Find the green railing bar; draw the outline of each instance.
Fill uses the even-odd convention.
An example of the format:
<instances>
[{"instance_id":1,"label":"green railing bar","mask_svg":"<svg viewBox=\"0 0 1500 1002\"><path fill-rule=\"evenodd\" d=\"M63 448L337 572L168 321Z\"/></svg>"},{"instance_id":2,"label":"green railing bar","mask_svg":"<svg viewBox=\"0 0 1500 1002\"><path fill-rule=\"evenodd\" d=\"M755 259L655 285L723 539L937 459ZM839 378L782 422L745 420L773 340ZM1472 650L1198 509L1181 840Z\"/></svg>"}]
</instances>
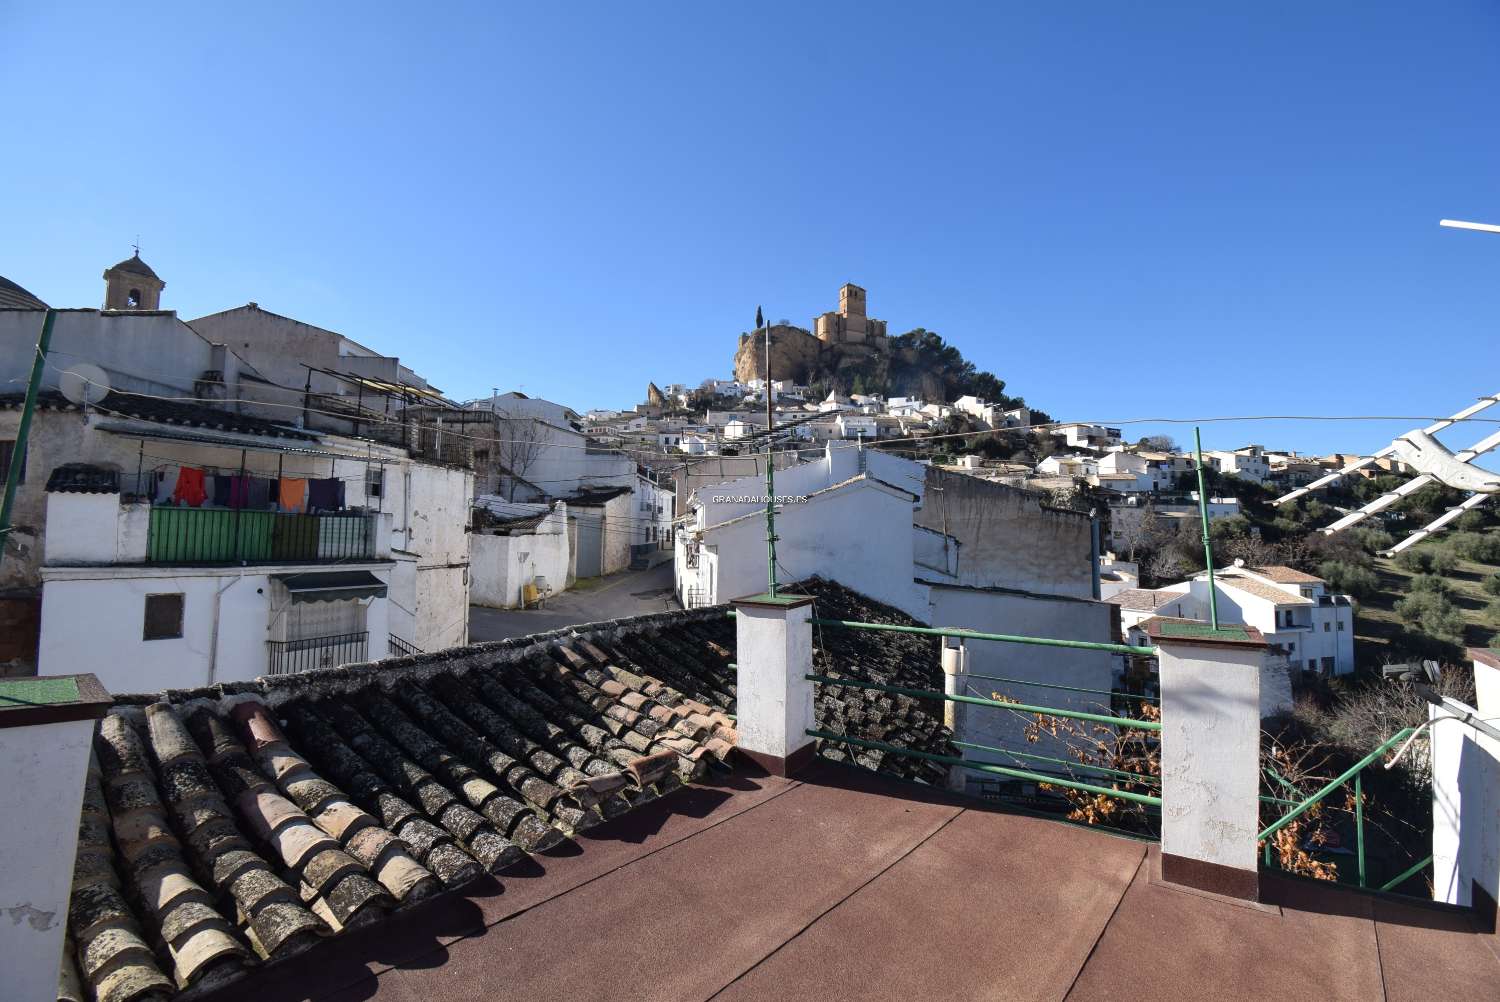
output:
<instances>
[{"instance_id":1,"label":"green railing bar","mask_svg":"<svg viewBox=\"0 0 1500 1002\"><path fill-rule=\"evenodd\" d=\"M1297 807L1257 835L1257 840L1265 839L1297 818L1396 744L1408 737L1415 729L1408 727L1402 729L1302 803Z\"/></svg>"},{"instance_id":2,"label":"green railing bar","mask_svg":"<svg viewBox=\"0 0 1500 1002\"><path fill-rule=\"evenodd\" d=\"M1159 777L1119 770L1108 767L1086 764L1071 760L1030 753L1014 751L1010 749L953 740L952 744L960 748L992 752L1023 759L1042 761L1063 765L1073 768L1098 772L1123 778L1138 782L1159 785L1161 781Z\"/></svg>"},{"instance_id":3,"label":"green railing bar","mask_svg":"<svg viewBox=\"0 0 1500 1002\"><path fill-rule=\"evenodd\" d=\"M1013 703L979 697L952 695L933 690L925 690L842 679L819 675L806 675L807 680L832 685L867 689L910 696L1001 708L1026 713L1034 713L1096 722L1114 726L1159 732L1162 726L1160 722L1136 720L1129 718L1020 703Z\"/></svg>"},{"instance_id":4,"label":"green railing bar","mask_svg":"<svg viewBox=\"0 0 1500 1002\"><path fill-rule=\"evenodd\" d=\"M1111 643L1067 640L980 632L962 628L937 628L871 623L833 619L813 618L812 622L818 625L932 636L952 637L1000 642L1103 651L1136 655L1153 656L1158 652L1154 646L1137 646Z\"/></svg>"},{"instance_id":5,"label":"green railing bar","mask_svg":"<svg viewBox=\"0 0 1500 1002\"><path fill-rule=\"evenodd\" d=\"M1429 855L1378 888L1379 891L1389 891L1402 883L1422 870L1433 861L1433 856Z\"/></svg>"},{"instance_id":6,"label":"green railing bar","mask_svg":"<svg viewBox=\"0 0 1500 1002\"><path fill-rule=\"evenodd\" d=\"M1366 888L1366 863L1363 808L1362 787L1362 771L1354 776L1356 802L1355 806L1357 853L1358 887Z\"/></svg>"},{"instance_id":7,"label":"green railing bar","mask_svg":"<svg viewBox=\"0 0 1500 1002\"><path fill-rule=\"evenodd\" d=\"M1301 802L1265 795L1259 795L1259 801L1267 803L1273 803L1288 806L1296 806Z\"/></svg>"},{"instance_id":8,"label":"green railing bar","mask_svg":"<svg viewBox=\"0 0 1500 1002\"><path fill-rule=\"evenodd\" d=\"M1130 693L1070 686L1054 683L1036 682L1023 679L995 676L972 673L964 673L960 678L992 681L1055 689L1076 692L1136 699L1156 703L1158 698Z\"/></svg>"},{"instance_id":9,"label":"green railing bar","mask_svg":"<svg viewBox=\"0 0 1500 1002\"><path fill-rule=\"evenodd\" d=\"M995 765L976 763L957 757L915 750L810 728L804 733L814 737L882 751L900 756L916 757L986 773L1003 775L1131 801L1150 806L1162 807L1162 799L1155 796L1111 789L1033 772Z\"/></svg>"}]
</instances>

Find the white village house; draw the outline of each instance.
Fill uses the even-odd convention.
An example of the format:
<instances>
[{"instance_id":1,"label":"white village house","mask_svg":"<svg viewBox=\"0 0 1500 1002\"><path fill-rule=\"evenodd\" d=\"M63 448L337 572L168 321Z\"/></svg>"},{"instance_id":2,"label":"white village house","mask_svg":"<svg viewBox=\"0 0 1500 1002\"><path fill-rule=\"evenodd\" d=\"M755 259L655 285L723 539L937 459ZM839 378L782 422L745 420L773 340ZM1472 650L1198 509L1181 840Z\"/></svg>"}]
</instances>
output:
<instances>
[{"instance_id":1,"label":"white village house","mask_svg":"<svg viewBox=\"0 0 1500 1002\"><path fill-rule=\"evenodd\" d=\"M286 392L222 344L214 344L166 310L59 310L51 348L76 363L71 377L45 369L5 564L7 580L40 594L35 659L44 673L87 662L118 692L237 680L325 664L383 657L391 648L436 650L466 642L468 585L467 506L469 471L417 459L399 445L321 432L287 423ZM0 371L23 381L45 313L37 304L0 310ZM143 279L133 258L112 269L105 302L114 302L116 282ZM17 399L0 412L0 439L20 421ZM88 393L79 393L78 373L89 374ZM80 620L98 625L80 632Z\"/></svg>"}]
</instances>

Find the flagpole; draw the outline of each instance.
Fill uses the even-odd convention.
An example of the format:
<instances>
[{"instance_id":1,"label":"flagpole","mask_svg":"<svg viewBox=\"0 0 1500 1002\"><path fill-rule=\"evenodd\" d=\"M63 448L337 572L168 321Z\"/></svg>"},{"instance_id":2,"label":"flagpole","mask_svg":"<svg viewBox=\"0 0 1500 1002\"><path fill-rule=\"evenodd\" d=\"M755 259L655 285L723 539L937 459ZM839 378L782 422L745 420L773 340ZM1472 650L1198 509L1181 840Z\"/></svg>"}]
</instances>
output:
<instances>
[{"instance_id":1,"label":"flagpole","mask_svg":"<svg viewBox=\"0 0 1500 1002\"><path fill-rule=\"evenodd\" d=\"M766 514L768 551L768 596L777 596L776 557L775 545L777 540L774 519L774 502L775 498L774 475L773 414L771 396L771 341L769 324L764 324L765 358L763 389L768 423L767 432ZM758 327L764 323L759 306L757 312Z\"/></svg>"}]
</instances>

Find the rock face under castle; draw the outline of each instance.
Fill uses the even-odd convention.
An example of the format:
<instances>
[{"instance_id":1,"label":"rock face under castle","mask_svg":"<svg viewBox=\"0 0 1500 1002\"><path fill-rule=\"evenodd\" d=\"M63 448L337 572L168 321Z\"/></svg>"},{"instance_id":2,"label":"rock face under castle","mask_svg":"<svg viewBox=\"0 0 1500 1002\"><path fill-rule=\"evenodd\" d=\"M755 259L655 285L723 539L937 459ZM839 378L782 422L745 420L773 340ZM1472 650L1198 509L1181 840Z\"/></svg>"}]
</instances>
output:
<instances>
[{"instance_id":1,"label":"rock face under castle","mask_svg":"<svg viewBox=\"0 0 1500 1002\"><path fill-rule=\"evenodd\" d=\"M824 381L844 393L849 391L857 374L871 385L887 384L894 364L897 369L915 360L896 357L902 353L893 350L886 322L867 316L866 289L847 283L839 290L839 309L818 315L811 330L788 324L775 324L740 336L734 362L735 378L741 382L765 377L766 337L770 337L772 378L806 384Z\"/></svg>"}]
</instances>

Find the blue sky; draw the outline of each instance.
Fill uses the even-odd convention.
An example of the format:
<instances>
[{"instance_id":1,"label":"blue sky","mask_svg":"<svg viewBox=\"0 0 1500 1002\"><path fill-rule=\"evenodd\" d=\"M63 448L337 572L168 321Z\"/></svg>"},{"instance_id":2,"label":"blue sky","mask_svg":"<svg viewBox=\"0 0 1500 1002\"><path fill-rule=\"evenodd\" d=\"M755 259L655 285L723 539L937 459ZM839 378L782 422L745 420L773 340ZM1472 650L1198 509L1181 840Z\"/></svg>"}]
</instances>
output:
<instances>
[{"instance_id":1,"label":"blue sky","mask_svg":"<svg viewBox=\"0 0 1500 1002\"><path fill-rule=\"evenodd\" d=\"M805 325L854 280L892 330L934 329L1024 397L1063 420L1262 414L1446 414L1499 387L1500 236L1439 229L1441 216L1500 221L1500 7L1491 2L1259 4L763 4L87 5L0 0L0 91L9 96L0 181L0 272L55 305L98 305L103 268L129 254L133 238L168 284L163 303L189 318L247 302L341 331L404 360L456 398L516 387L578 407L633 405L646 385L728 375L737 334L750 327L756 307ZM1224 448L1252 441L1307 450L1373 450L1412 422L1209 424L1204 444ZM1483 436L1493 425L1446 437L1456 447Z\"/></svg>"}]
</instances>

